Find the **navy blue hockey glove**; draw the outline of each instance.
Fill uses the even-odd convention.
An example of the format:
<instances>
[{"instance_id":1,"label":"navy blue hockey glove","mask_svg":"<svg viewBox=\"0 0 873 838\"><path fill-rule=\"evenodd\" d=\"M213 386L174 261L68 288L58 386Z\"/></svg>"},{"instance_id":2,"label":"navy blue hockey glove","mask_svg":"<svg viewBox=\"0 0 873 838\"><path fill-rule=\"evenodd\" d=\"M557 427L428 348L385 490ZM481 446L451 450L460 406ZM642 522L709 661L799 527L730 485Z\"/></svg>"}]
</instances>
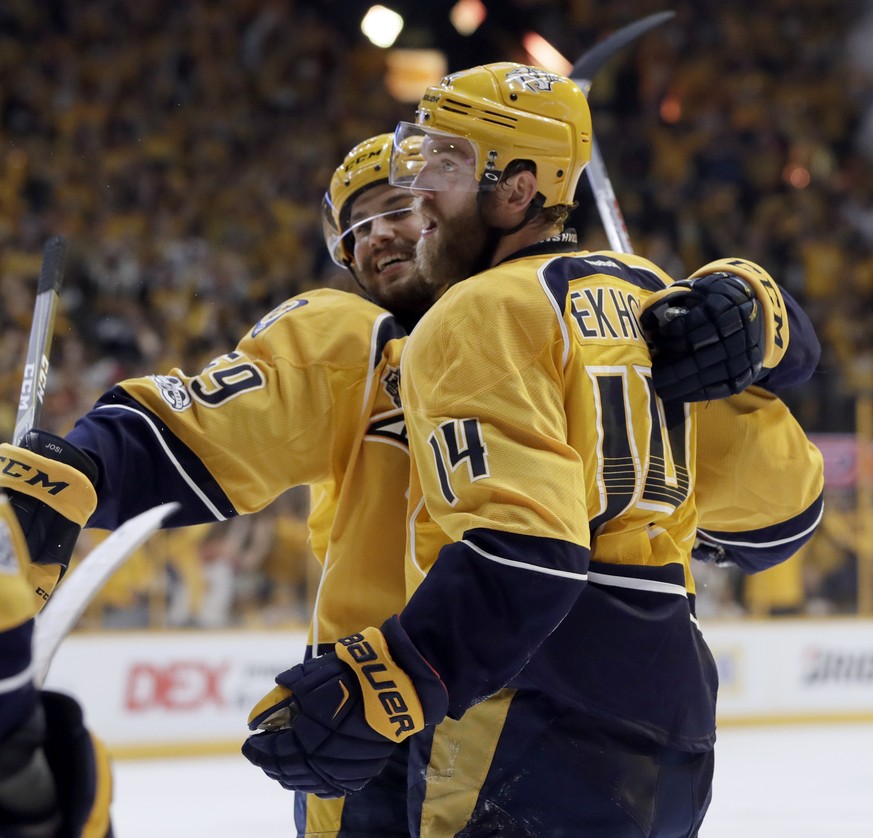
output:
<instances>
[{"instance_id":1,"label":"navy blue hockey glove","mask_svg":"<svg viewBox=\"0 0 873 838\"><path fill-rule=\"evenodd\" d=\"M97 466L88 455L64 439L46 431L31 429L24 437L19 447L6 443L0 444L0 487L6 491L25 537L32 564L28 574L41 605L48 597L67 568L81 529L96 508L97 500L95 486L98 476Z\"/></svg>"},{"instance_id":2,"label":"navy blue hockey glove","mask_svg":"<svg viewBox=\"0 0 873 838\"><path fill-rule=\"evenodd\" d=\"M728 556L724 547L717 543L708 540L699 533L692 548L692 558L701 562L714 565L718 567L731 567L735 566L735 562Z\"/></svg>"},{"instance_id":3,"label":"navy blue hockey glove","mask_svg":"<svg viewBox=\"0 0 873 838\"><path fill-rule=\"evenodd\" d=\"M652 356L652 376L655 390L662 399L692 402L721 399L745 390L762 372L766 343L764 314L752 288L743 278L727 272L719 272L679 281L646 301L640 319Z\"/></svg>"},{"instance_id":4,"label":"navy blue hockey glove","mask_svg":"<svg viewBox=\"0 0 873 838\"><path fill-rule=\"evenodd\" d=\"M111 766L105 747L84 726L81 708L71 696L43 690L32 713L24 722L0 742L0 835L9 837L48 836L55 838L79 838L86 835L101 838L111 836L110 810L111 798Z\"/></svg>"},{"instance_id":5,"label":"navy blue hockey glove","mask_svg":"<svg viewBox=\"0 0 873 838\"><path fill-rule=\"evenodd\" d=\"M248 721L249 729L265 731L249 737L243 745L242 755L285 788L329 799L360 790L382 770L397 745L407 737L443 720L448 707L448 697L441 679L416 650L395 616L384 623L381 630L372 627L338 641L334 651L299 664L275 677L278 685L253 708Z\"/></svg>"}]
</instances>

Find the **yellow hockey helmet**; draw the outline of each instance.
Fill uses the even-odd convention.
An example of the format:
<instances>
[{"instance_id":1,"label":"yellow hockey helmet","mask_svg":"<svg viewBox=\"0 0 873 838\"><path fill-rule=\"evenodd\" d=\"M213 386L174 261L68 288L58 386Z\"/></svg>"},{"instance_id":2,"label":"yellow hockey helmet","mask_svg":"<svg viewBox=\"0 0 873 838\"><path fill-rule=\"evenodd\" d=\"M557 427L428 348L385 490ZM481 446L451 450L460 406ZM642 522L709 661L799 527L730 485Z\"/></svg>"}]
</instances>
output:
<instances>
[{"instance_id":1,"label":"yellow hockey helmet","mask_svg":"<svg viewBox=\"0 0 873 838\"><path fill-rule=\"evenodd\" d=\"M390 180L392 185L421 188L415 181L422 164L409 160L403 150L416 135L437 137L444 142L447 136L466 139L474 148L477 189L496 183L507 166L514 160L528 160L535 163L539 189L545 199L543 206L572 204L579 178L591 155L591 118L586 98L580 88L568 78L539 68L508 62L501 62L477 67L449 75L437 86L428 88L419 103L415 123L400 123L395 131Z\"/></svg>"},{"instance_id":2,"label":"yellow hockey helmet","mask_svg":"<svg viewBox=\"0 0 873 838\"><path fill-rule=\"evenodd\" d=\"M347 236L353 199L363 191L376 185L388 182L390 157L393 141L393 134L387 133L372 137L358 144L347 153L342 163L335 171L322 204L322 219L325 242L334 262L341 266L348 266L352 260L353 240L351 236Z\"/></svg>"}]
</instances>

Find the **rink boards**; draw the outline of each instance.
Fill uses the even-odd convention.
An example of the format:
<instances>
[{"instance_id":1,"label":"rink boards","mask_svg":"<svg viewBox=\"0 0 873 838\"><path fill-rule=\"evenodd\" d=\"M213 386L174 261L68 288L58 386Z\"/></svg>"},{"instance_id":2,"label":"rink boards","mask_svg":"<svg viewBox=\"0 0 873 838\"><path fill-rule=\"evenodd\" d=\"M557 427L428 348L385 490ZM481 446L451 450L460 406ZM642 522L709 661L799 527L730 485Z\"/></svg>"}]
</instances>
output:
<instances>
[{"instance_id":1,"label":"rink boards","mask_svg":"<svg viewBox=\"0 0 873 838\"><path fill-rule=\"evenodd\" d=\"M82 701L88 720L117 757L229 752L237 749L247 733L245 723L249 709L271 688L275 674L300 660L305 644L305 629L259 631L115 632L71 635L61 646L45 685L70 692ZM720 671L719 721L721 725L848 721L873 721L873 621L851 620L744 620L707 624L703 629Z\"/></svg>"}]
</instances>

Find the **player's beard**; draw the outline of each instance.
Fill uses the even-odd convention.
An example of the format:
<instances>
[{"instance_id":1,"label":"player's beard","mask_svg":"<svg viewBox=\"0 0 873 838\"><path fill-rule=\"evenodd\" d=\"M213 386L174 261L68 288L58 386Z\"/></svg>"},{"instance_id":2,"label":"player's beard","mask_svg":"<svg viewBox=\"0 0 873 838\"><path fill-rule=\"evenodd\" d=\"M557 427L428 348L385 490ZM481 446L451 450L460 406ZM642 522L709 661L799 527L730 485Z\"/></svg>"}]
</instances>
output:
<instances>
[{"instance_id":1,"label":"player's beard","mask_svg":"<svg viewBox=\"0 0 873 838\"><path fill-rule=\"evenodd\" d=\"M402 281L390 284L372 295L375 302L390 311L405 324L417 321L433 304L441 294L442 289L438 282L422 272L416 258L408 264L408 274Z\"/></svg>"},{"instance_id":2,"label":"player's beard","mask_svg":"<svg viewBox=\"0 0 873 838\"><path fill-rule=\"evenodd\" d=\"M437 214L429 207L429 211L437 223L437 228L434 233L419 240L416 249L416 265L423 274L443 287L451 286L488 266L482 263L490 242L490 230L481 219L477 203L471 202L470 206L448 218Z\"/></svg>"}]
</instances>

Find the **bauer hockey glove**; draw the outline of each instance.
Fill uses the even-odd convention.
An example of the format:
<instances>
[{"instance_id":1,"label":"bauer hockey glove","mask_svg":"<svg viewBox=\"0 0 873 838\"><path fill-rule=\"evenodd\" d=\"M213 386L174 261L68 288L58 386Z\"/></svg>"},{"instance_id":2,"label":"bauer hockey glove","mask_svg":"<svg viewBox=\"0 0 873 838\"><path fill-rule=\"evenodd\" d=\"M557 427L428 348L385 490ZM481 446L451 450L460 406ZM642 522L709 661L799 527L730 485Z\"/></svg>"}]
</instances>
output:
<instances>
[{"instance_id":1,"label":"bauer hockey glove","mask_svg":"<svg viewBox=\"0 0 873 838\"><path fill-rule=\"evenodd\" d=\"M249 729L265 731L249 737L241 750L246 758L285 788L329 799L359 790L382 770L399 741L441 721L447 712L448 697L441 679L415 649L396 616L385 622L380 630L372 627L338 641L334 651L299 664L275 677L278 685L254 707L249 717Z\"/></svg>"},{"instance_id":2,"label":"bauer hockey glove","mask_svg":"<svg viewBox=\"0 0 873 838\"><path fill-rule=\"evenodd\" d=\"M28 573L41 607L67 568L81 529L96 508L97 500L95 486L98 476L97 466L87 454L62 438L46 431L32 429L25 435L19 447L6 443L0 444L0 487L6 491L24 533L32 563Z\"/></svg>"},{"instance_id":3,"label":"bauer hockey glove","mask_svg":"<svg viewBox=\"0 0 873 838\"><path fill-rule=\"evenodd\" d=\"M743 391L768 369L774 367L784 355L788 337L787 320L781 293L768 275L756 265L740 260L720 260L657 293L644 302L640 321L652 354L652 374L655 390L662 399L692 402L720 399Z\"/></svg>"}]
</instances>

